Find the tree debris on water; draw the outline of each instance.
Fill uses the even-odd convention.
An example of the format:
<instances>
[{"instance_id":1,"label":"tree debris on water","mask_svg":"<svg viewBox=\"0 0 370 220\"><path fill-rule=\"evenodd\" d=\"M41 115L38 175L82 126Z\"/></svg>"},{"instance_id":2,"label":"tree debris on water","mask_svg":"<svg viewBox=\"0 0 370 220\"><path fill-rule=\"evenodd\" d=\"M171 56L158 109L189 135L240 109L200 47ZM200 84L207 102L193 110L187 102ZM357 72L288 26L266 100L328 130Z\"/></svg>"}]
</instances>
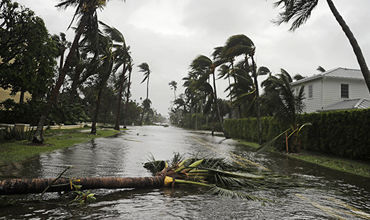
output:
<instances>
[{"instance_id":1,"label":"tree debris on water","mask_svg":"<svg viewBox=\"0 0 370 220\"><path fill-rule=\"evenodd\" d=\"M0 180L0 195L39 193L52 192L62 192L75 191L74 186L78 185L80 190L97 189L102 188L109 189L132 188L150 188L173 187L181 185L193 185L208 188L210 193L224 196L249 199L252 200L265 200L247 193L253 191L245 189L254 189L257 187L263 188L271 184L274 185L279 178L269 173L265 173L240 172L239 168L222 158L198 158L196 157L184 159L180 154L176 153L171 161L155 160L153 156L152 160L144 164L144 167L150 171L153 175L152 177L95 177L73 178L65 178L60 175L56 178L15 179Z\"/></svg>"}]
</instances>

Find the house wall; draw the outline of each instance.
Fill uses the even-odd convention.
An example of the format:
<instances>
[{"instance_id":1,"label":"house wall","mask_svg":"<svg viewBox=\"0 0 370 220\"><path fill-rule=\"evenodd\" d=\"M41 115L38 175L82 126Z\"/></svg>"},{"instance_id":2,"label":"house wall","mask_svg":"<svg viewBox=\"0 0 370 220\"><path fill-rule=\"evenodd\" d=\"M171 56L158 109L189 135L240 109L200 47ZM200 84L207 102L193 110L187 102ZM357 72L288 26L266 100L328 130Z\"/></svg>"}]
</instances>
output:
<instances>
[{"instance_id":1,"label":"house wall","mask_svg":"<svg viewBox=\"0 0 370 220\"><path fill-rule=\"evenodd\" d=\"M305 105L304 112L309 113L315 112L320 110L324 107L345 100L345 98L341 98L341 84L349 84L349 99L363 98L370 99L370 95L366 86L364 80L360 79L340 78L328 77L324 77L311 81L303 83L303 84L291 86L295 92L303 85L305 86L304 91L304 95L305 99L303 101ZM311 84L313 87L313 97L309 99L309 87Z\"/></svg>"},{"instance_id":2,"label":"house wall","mask_svg":"<svg viewBox=\"0 0 370 220\"><path fill-rule=\"evenodd\" d=\"M320 78L316 80L304 83L304 94L305 100L304 98L303 102L305 106L303 110L303 112L309 113L314 112L322 108L322 83ZM309 98L309 86L312 85L313 89L312 98ZM297 85L293 86L292 87L295 92L297 92L302 85L301 83L301 85Z\"/></svg>"},{"instance_id":3,"label":"house wall","mask_svg":"<svg viewBox=\"0 0 370 220\"><path fill-rule=\"evenodd\" d=\"M332 104L348 99L346 98L341 98L341 84L349 84L349 99L363 98L370 99L370 96L365 83L364 80L355 79L333 78L328 78L324 78L323 100L324 106L324 107Z\"/></svg>"},{"instance_id":4,"label":"house wall","mask_svg":"<svg viewBox=\"0 0 370 220\"><path fill-rule=\"evenodd\" d=\"M2 102L8 99L12 99L13 100L17 103L19 102L20 96L20 92L18 92L14 95L11 95L11 90L9 89L5 90L2 88L0 88L0 102ZM24 100L25 102L28 101L26 100L31 98L31 96L27 91L24 95Z\"/></svg>"}]
</instances>

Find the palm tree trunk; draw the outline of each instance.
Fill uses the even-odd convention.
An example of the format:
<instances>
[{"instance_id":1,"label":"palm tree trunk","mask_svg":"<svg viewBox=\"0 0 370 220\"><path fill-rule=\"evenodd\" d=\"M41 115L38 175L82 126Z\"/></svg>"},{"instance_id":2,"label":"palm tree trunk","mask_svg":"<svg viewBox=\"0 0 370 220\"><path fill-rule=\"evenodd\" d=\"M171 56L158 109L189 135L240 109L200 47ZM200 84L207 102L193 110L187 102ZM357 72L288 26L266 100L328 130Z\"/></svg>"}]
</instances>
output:
<instances>
[{"instance_id":1,"label":"palm tree trunk","mask_svg":"<svg viewBox=\"0 0 370 220\"><path fill-rule=\"evenodd\" d=\"M98 117L100 105L102 92L103 90L103 86L100 86L97 99L96 106L93 118L91 131L90 134L96 134L96 125Z\"/></svg>"},{"instance_id":2,"label":"palm tree trunk","mask_svg":"<svg viewBox=\"0 0 370 220\"><path fill-rule=\"evenodd\" d=\"M131 80L131 71L130 69L129 74L127 89L126 98L126 103L124 111L124 128L126 128L127 118L128 109L129 103L130 90Z\"/></svg>"},{"instance_id":3,"label":"palm tree trunk","mask_svg":"<svg viewBox=\"0 0 370 220\"><path fill-rule=\"evenodd\" d=\"M252 62L252 68L253 72L254 84L256 90L255 94L256 100L255 98L257 113L257 120L258 138L258 142L261 146L262 142L262 134L261 117L261 112L259 98L259 90L257 78L256 64L255 63L254 58L255 57L251 56Z\"/></svg>"},{"instance_id":4,"label":"palm tree trunk","mask_svg":"<svg viewBox=\"0 0 370 220\"><path fill-rule=\"evenodd\" d=\"M149 91L149 81L150 75L148 75L147 84L147 88L146 99L148 99Z\"/></svg>"},{"instance_id":5,"label":"palm tree trunk","mask_svg":"<svg viewBox=\"0 0 370 220\"><path fill-rule=\"evenodd\" d=\"M67 72L72 65L73 58L74 56L74 52L78 49L79 41L82 35L85 25L85 20L87 19L82 18L79 26L76 33L75 37L70 50L67 56L64 66L60 70L60 72L56 83L54 87L48 96L46 105L42 111L35 134L34 134L32 142L35 143L39 144L44 142L43 135L43 127L46 120L51 110L53 105L57 102L59 91L64 82L65 77Z\"/></svg>"},{"instance_id":6,"label":"palm tree trunk","mask_svg":"<svg viewBox=\"0 0 370 220\"><path fill-rule=\"evenodd\" d=\"M224 132L223 124L223 120L221 116L218 104L218 101L216 87L215 70L215 66L212 65L211 70L211 74L213 75L213 79L214 95L214 102L216 109L218 118L221 128L222 132Z\"/></svg>"},{"instance_id":7,"label":"palm tree trunk","mask_svg":"<svg viewBox=\"0 0 370 220\"><path fill-rule=\"evenodd\" d=\"M61 178L55 181L55 178L39 178L35 179L9 179L0 181L0 195L24 194L35 193L42 193L49 185L47 192L54 192L71 191L70 179L66 178ZM75 181L75 183L82 186L81 190L105 188L106 189L134 188L159 188L164 185L164 181L165 175L149 177L134 177L136 178L128 177L97 177L75 178L80 181Z\"/></svg>"},{"instance_id":8,"label":"palm tree trunk","mask_svg":"<svg viewBox=\"0 0 370 220\"><path fill-rule=\"evenodd\" d=\"M22 89L21 89L19 101L19 104L23 104L24 102L24 95L25 91Z\"/></svg>"},{"instance_id":9,"label":"palm tree trunk","mask_svg":"<svg viewBox=\"0 0 370 220\"><path fill-rule=\"evenodd\" d=\"M350 42L350 43L355 54L360 67L368 89L370 94L370 72L368 68L364 57L360 47L355 37L341 15L340 14L336 8L332 0L327 0L327 2L331 11L347 37Z\"/></svg>"},{"instance_id":10,"label":"palm tree trunk","mask_svg":"<svg viewBox=\"0 0 370 220\"><path fill-rule=\"evenodd\" d=\"M120 119L121 107L122 97L124 82L125 75L126 69L126 63L124 63L122 72L120 85L119 90L118 98L117 103L117 113L116 118L115 125L114 129L119 131L120 129L119 125L120 123Z\"/></svg>"}]
</instances>

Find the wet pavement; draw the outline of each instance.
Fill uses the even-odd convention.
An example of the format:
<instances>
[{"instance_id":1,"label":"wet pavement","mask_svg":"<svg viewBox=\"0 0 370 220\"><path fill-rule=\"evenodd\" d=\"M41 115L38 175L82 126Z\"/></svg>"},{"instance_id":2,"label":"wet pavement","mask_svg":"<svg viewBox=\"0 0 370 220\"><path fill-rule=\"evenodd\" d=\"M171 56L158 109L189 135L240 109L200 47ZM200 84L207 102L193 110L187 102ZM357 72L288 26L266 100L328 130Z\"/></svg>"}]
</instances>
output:
<instances>
[{"instance_id":1,"label":"wet pavement","mask_svg":"<svg viewBox=\"0 0 370 220\"><path fill-rule=\"evenodd\" d=\"M99 138L77 146L45 154L21 164L17 164L0 170L0 178L27 177L31 178L42 177L55 177L64 170L66 166L73 166L64 176L73 177L92 176L96 177L109 176L138 177L151 175L142 165L153 156L159 160L170 160L175 152L190 156L224 157L230 159L239 157L256 162L280 175L288 176L283 187L278 183L274 186L249 190L252 195L270 199L270 202L252 201L228 198L208 194L206 189L190 187L137 190L128 189L122 190L94 190L97 200L93 203L81 206L69 205L67 199L55 193L48 193L42 202L38 201L39 195L23 195L0 197L0 201L7 201L5 205L0 205L0 219L63 219L67 218L90 219L269 219L370 219L370 179L343 173L320 167L272 153L257 154L232 140L225 140L221 137L213 137L207 134L171 127L149 126L142 127L130 127L128 131L114 137L106 138ZM261 173L264 169L260 167Z\"/></svg>"}]
</instances>

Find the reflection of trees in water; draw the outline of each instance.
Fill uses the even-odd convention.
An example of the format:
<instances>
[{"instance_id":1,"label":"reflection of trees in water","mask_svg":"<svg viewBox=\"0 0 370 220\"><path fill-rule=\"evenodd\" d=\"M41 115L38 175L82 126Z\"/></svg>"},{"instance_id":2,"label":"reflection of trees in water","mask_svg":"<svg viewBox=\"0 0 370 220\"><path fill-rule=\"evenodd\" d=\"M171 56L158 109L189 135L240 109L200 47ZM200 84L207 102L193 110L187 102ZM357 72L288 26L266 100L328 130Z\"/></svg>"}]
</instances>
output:
<instances>
[{"instance_id":1,"label":"reflection of trees in water","mask_svg":"<svg viewBox=\"0 0 370 220\"><path fill-rule=\"evenodd\" d=\"M42 177L42 175L40 174L42 170L42 166L40 162L40 156L38 156L23 162L18 162L5 165L0 167L0 179L11 178L31 178Z\"/></svg>"}]
</instances>

